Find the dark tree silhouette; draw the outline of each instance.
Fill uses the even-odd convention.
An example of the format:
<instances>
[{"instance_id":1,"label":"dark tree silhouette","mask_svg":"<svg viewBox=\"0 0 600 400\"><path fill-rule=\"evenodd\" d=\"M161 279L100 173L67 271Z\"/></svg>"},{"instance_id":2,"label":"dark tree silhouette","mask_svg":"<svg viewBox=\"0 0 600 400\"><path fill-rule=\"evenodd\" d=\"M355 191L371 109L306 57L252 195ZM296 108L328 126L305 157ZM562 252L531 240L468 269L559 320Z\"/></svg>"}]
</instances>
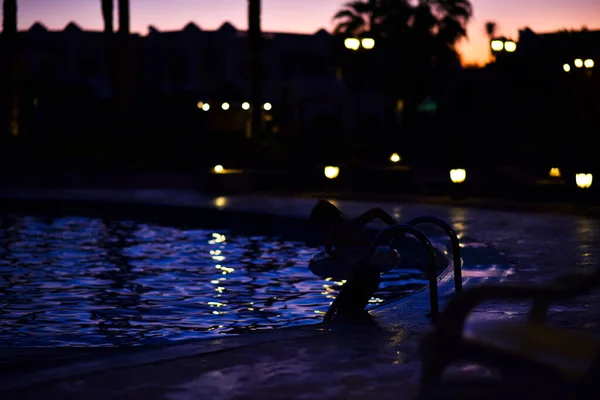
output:
<instances>
[{"instance_id":1,"label":"dark tree silhouette","mask_svg":"<svg viewBox=\"0 0 600 400\"><path fill-rule=\"evenodd\" d=\"M262 93L261 89L262 73L262 42L261 19L261 0L248 0L248 36L250 47L250 92L251 114L251 133L256 139L261 139L262 127Z\"/></svg>"},{"instance_id":2,"label":"dark tree silhouette","mask_svg":"<svg viewBox=\"0 0 600 400\"><path fill-rule=\"evenodd\" d=\"M120 151L124 152L124 156L129 158L129 149L125 148L128 142L124 140L124 135L130 134L133 127L133 93L130 33L130 7L129 0L117 0L119 26L115 35L114 15L115 0L101 0L101 8L104 25L105 42L109 82L112 94L111 108L113 113L115 124L108 128L114 130L120 139Z\"/></svg>"},{"instance_id":3,"label":"dark tree silhouette","mask_svg":"<svg viewBox=\"0 0 600 400\"><path fill-rule=\"evenodd\" d=\"M4 0L3 5L3 33L4 51L6 74L6 103L8 106L6 110L6 120L7 124L6 129L8 134L15 136L19 136L19 116L18 79L16 67L16 47L17 25L17 0Z\"/></svg>"},{"instance_id":4,"label":"dark tree silhouette","mask_svg":"<svg viewBox=\"0 0 600 400\"><path fill-rule=\"evenodd\" d=\"M115 81L116 77L115 49L114 26L114 0L101 0L101 4L104 27L105 54L107 65L110 91L114 98L117 90Z\"/></svg>"},{"instance_id":5,"label":"dark tree silhouette","mask_svg":"<svg viewBox=\"0 0 600 400\"><path fill-rule=\"evenodd\" d=\"M485 23L485 29L486 35L488 38L488 40L491 44L491 42L495 37L496 36L498 27L496 22L492 21L489 21ZM494 54L490 46L490 52L492 56L492 58Z\"/></svg>"},{"instance_id":6,"label":"dark tree silhouette","mask_svg":"<svg viewBox=\"0 0 600 400\"><path fill-rule=\"evenodd\" d=\"M363 36L367 34L376 38L385 38L388 45L393 46L396 50L412 57L402 63L417 61L417 55L430 61L432 57L457 57L455 46L460 40L467 37L466 27L472 15L472 7L469 0L421 0L416 4L407 0L357 0L345 4L342 9L332 17L337 22L334 32L338 34L353 36Z\"/></svg>"},{"instance_id":7,"label":"dark tree silhouette","mask_svg":"<svg viewBox=\"0 0 600 400\"><path fill-rule=\"evenodd\" d=\"M438 68L455 64L459 61L456 45L460 40L467 37L466 27L472 15L472 7L469 0L420 0L416 3L408 0L356 0L345 4L333 17L336 22L334 33L341 35L359 37L368 35L383 43L385 47L386 60L385 65L386 88L404 99L404 122L409 130L416 115L417 106L427 94L427 83L434 63Z\"/></svg>"},{"instance_id":8,"label":"dark tree silhouette","mask_svg":"<svg viewBox=\"0 0 600 400\"><path fill-rule=\"evenodd\" d=\"M122 35L130 35L130 9L129 0L118 0L119 18L119 33Z\"/></svg>"},{"instance_id":9,"label":"dark tree silhouette","mask_svg":"<svg viewBox=\"0 0 600 400\"><path fill-rule=\"evenodd\" d=\"M129 0L118 0L118 11L119 27L117 35L118 39L118 85L118 93L121 125L122 133L126 133L131 127L131 103L132 99L131 86L131 81L130 36L130 15Z\"/></svg>"},{"instance_id":10,"label":"dark tree silhouette","mask_svg":"<svg viewBox=\"0 0 600 400\"><path fill-rule=\"evenodd\" d=\"M490 41L494 38L497 32L497 23L493 21L489 21L485 23L485 31L487 36Z\"/></svg>"}]
</instances>

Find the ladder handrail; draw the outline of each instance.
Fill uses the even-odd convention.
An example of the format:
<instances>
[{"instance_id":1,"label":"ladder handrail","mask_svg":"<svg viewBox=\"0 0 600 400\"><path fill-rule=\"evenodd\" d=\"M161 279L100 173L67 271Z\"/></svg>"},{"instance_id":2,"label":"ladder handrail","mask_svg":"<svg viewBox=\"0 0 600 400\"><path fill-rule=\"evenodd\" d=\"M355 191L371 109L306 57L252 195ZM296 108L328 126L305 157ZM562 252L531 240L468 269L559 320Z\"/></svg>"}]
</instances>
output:
<instances>
[{"instance_id":1,"label":"ladder handrail","mask_svg":"<svg viewBox=\"0 0 600 400\"><path fill-rule=\"evenodd\" d=\"M424 223L429 223L437 226L443 230L450 238L452 246L455 292L460 293L463 287L462 280L462 260L459 240L457 234L451 226L443 220L437 217L426 215L415 217L404 223L411 226Z\"/></svg>"},{"instance_id":2,"label":"ladder handrail","mask_svg":"<svg viewBox=\"0 0 600 400\"><path fill-rule=\"evenodd\" d=\"M349 283L363 278L363 272L366 271L366 264L376 249L380 241L389 237L394 234L401 233L403 238L408 233L426 245L427 256L426 275L429 282L430 290L430 314L433 318L439 311L439 307L436 266L435 261L435 250L429 238L422 232L413 226L405 224L396 224L383 229L376 235L359 264L358 270L355 276L345 283L326 313L324 317L324 322L328 322L339 308L339 299L343 297L342 293Z\"/></svg>"}]
</instances>

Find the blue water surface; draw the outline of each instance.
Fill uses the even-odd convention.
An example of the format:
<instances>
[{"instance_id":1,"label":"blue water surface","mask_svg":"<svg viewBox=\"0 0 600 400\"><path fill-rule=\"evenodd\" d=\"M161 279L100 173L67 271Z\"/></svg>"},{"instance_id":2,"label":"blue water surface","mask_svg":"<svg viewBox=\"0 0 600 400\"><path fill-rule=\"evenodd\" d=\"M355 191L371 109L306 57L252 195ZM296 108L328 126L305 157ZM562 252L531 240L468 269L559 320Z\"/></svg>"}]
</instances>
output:
<instances>
[{"instance_id":1,"label":"blue water surface","mask_svg":"<svg viewBox=\"0 0 600 400\"><path fill-rule=\"evenodd\" d=\"M125 221L116 221L74 216L55 219L12 215L0 217L0 346L110 346L159 344L188 339L269 329L319 322L342 283L313 276L307 268L308 259L319 249L296 242L261 236L241 236L227 230L184 229ZM425 283L422 272L414 269L398 269L386 275L380 291L370 302L376 304L422 287Z\"/></svg>"}]
</instances>

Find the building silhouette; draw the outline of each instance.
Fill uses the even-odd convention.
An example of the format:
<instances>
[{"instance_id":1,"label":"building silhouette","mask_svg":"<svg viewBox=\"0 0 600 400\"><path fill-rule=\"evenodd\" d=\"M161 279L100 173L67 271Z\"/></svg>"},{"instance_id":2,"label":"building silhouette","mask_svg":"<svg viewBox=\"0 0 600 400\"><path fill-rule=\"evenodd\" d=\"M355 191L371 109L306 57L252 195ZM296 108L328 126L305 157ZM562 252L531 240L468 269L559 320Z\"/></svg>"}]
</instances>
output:
<instances>
[{"instance_id":1,"label":"building silhouette","mask_svg":"<svg viewBox=\"0 0 600 400\"><path fill-rule=\"evenodd\" d=\"M194 23L189 23L180 31L162 31L150 26L146 35L131 34L131 43L134 86L140 102L175 103L184 108L191 107L198 113L197 105L208 103L212 108L201 117L204 125L200 128L239 131L244 129L245 115L241 105L249 100L250 82L249 53L246 34L226 21L219 29L211 31L203 30ZM323 29L313 34L263 33L263 99L272 105L271 118L284 116L289 126L297 124L296 130L309 129L313 124L326 120L340 121L337 128L343 131L351 130L357 118L353 94L336 65L335 55L344 44ZM104 33L100 31L88 31L71 22L61 31L53 31L38 22L18 34L18 59L20 84L26 116L36 112L28 109L50 102L72 107L102 103L114 97L111 89ZM381 100L375 90L365 90L359 95L368 99L361 104L362 112L374 118L383 118L380 105ZM225 101L229 106L227 118L218 115Z\"/></svg>"}]
</instances>

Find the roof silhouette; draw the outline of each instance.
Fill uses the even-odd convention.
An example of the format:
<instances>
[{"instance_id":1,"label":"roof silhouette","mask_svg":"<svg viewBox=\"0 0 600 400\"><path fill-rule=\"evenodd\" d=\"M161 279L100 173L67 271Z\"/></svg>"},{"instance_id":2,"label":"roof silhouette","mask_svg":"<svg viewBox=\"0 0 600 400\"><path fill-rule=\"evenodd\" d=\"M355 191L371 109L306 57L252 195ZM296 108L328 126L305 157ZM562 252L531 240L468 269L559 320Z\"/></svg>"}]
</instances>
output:
<instances>
[{"instance_id":1,"label":"roof silhouette","mask_svg":"<svg viewBox=\"0 0 600 400\"><path fill-rule=\"evenodd\" d=\"M34 32L36 31L43 32L47 32L48 30L48 28L40 22L38 21L31 25L31 26L29 29L30 32Z\"/></svg>"},{"instance_id":2,"label":"roof silhouette","mask_svg":"<svg viewBox=\"0 0 600 400\"><path fill-rule=\"evenodd\" d=\"M233 32L237 32L237 30L230 22L226 21L218 28L218 31L224 32L229 31Z\"/></svg>"},{"instance_id":3,"label":"roof silhouette","mask_svg":"<svg viewBox=\"0 0 600 400\"><path fill-rule=\"evenodd\" d=\"M72 21L65 26L64 30L65 32L70 31L77 32L81 32L83 31L81 27L74 22Z\"/></svg>"},{"instance_id":4,"label":"roof silhouette","mask_svg":"<svg viewBox=\"0 0 600 400\"><path fill-rule=\"evenodd\" d=\"M183 29L185 31L201 31L201 29L197 24L193 22L189 22L188 25L187 23Z\"/></svg>"}]
</instances>

